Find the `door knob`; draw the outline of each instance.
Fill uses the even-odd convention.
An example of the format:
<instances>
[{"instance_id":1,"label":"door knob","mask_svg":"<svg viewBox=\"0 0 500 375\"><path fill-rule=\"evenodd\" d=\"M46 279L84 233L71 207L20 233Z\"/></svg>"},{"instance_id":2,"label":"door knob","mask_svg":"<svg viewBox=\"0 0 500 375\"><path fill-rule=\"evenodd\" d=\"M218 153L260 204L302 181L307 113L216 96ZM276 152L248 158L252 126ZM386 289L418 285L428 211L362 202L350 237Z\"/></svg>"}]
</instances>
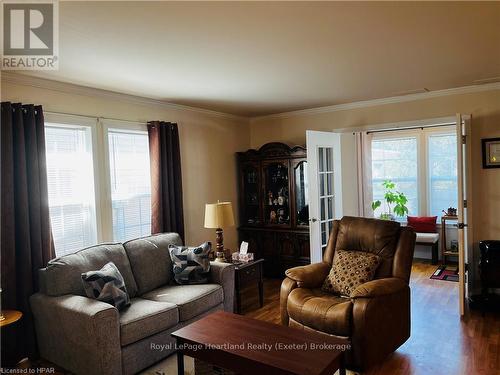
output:
<instances>
[{"instance_id":1,"label":"door knob","mask_svg":"<svg viewBox=\"0 0 500 375\"><path fill-rule=\"evenodd\" d=\"M316 218L312 218L308 220L313 223L317 221L317 219Z\"/></svg>"}]
</instances>

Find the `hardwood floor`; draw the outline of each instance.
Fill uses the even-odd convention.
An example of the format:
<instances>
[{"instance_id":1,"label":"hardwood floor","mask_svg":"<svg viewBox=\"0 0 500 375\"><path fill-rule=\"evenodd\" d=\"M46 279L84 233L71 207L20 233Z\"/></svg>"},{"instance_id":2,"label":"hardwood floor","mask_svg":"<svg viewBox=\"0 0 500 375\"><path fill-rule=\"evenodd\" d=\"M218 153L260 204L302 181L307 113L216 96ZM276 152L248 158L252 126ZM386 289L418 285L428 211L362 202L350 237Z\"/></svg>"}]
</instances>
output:
<instances>
[{"instance_id":1,"label":"hardwood floor","mask_svg":"<svg viewBox=\"0 0 500 375\"><path fill-rule=\"evenodd\" d=\"M362 374L365 375L500 375L500 314L486 313L484 317L477 311L470 312L467 317L460 319L458 311L458 283L428 279L437 266L423 263L415 263L412 268L411 284L412 302L412 331L410 339L381 365ZM242 308L245 315L258 319L280 324L279 309L279 296L280 280L265 280L265 299L263 308L255 308L258 304L257 288L246 290L242 297ZM24 363L18 367L23 369L44 367L53 368L52 364L42 360L34 363ZM55 374L67 374L67 372L56 367Z\"/></svg>"},{"instance_id":2,"label":"hardwood floor","mask_svg":"<svg viewBox=\"0 0 500 375\"><path fill-rule=\"evenodd\" d=\"M412 268L411 284L412 322L410 339L381 365L362 374L365 375L418 375L422 374L445 375L500 375L500 314L489 312L482 316L480 312L472 311L464 318L460 318L458 310L458 283L446 281L433 280L429 278L437 267L424 263L415 263ZM243 313L247 316L279 324L279 294L280 280L265 280L265 303L263 308L253 310L251 306L257 306L255 293L248 292L248 297L243 299Z\"/></svg>"}]
</instances>

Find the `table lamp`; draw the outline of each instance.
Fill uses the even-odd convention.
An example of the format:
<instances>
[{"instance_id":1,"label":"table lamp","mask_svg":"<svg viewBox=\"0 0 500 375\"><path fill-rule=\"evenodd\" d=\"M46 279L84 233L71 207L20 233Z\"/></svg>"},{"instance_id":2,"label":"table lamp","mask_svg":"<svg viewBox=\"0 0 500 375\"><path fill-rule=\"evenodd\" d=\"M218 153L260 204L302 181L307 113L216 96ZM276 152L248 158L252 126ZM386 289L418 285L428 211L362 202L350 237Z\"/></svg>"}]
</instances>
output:
<instances>
[{"instance_id":1,"label":"table lamp","mask_svg":"<svg viewBox=\"0 0 500 375\"><path fill-rule=\"evenodd\" d=\"M232 202L219 202L211 204L206 204L205 211L205 217L204 228L212 228L216 229L216 251L217 257L216 261L222 262L226 261L223 242L223 228L235 225L234 224L234 219L232 206Z\"/></svg>"}]
</instances>

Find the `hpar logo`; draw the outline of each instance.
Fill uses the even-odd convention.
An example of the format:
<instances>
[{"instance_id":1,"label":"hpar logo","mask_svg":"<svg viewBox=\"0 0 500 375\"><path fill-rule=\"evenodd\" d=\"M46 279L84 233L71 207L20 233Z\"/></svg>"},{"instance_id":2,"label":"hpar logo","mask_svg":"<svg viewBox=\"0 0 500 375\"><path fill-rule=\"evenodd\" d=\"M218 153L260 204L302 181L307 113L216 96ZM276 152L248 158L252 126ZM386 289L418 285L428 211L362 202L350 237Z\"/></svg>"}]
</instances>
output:
<instances>
[{"instance_id":1,"label":"hpar logo","mask_svg":"<svg viewBox=\"0 0 500 375\"><path fill-rule=\"evenodd\" d=\"M2 13L1 17L3 22L2 34L2 53L1 66L2 70L58 70L58 0L4 0L1 7Z\"/></svg>"}]
</instances>

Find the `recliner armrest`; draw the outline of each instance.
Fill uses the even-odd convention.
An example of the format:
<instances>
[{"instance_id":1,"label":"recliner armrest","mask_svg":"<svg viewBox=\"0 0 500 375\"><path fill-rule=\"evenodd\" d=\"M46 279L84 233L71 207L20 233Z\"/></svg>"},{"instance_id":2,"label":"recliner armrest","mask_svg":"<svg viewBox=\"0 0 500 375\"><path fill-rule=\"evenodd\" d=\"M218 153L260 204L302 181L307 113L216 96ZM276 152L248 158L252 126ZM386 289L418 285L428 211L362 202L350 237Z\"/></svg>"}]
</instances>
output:
<instances>
[{"instance_id":1,"label":"recliner armrest","mask_svg":"<svg viewBox=\"0 0 500 375\"><path fill-rule=\"evenodd\" d=\"M305 266L296 267L286 270L285 274L289 278L296 282L298 287L311 288L320 287L324 281L331 269L331 265L325 262L321 262Z\"/></svg>"},{"instance_id":2,"label":"recliner armrest","mask_svg":"<svg viewBox=\"0 0 500 375\"><path fill-rule=\"evenodd\" d=\"M355 299L356 298L368 298L375 297L397 293L405 289L407 286L406 282L398 278L384 278L382 279L378 279L367 282L359 286L351 293L350 297Z\"/></svg>"}]
</instances>

